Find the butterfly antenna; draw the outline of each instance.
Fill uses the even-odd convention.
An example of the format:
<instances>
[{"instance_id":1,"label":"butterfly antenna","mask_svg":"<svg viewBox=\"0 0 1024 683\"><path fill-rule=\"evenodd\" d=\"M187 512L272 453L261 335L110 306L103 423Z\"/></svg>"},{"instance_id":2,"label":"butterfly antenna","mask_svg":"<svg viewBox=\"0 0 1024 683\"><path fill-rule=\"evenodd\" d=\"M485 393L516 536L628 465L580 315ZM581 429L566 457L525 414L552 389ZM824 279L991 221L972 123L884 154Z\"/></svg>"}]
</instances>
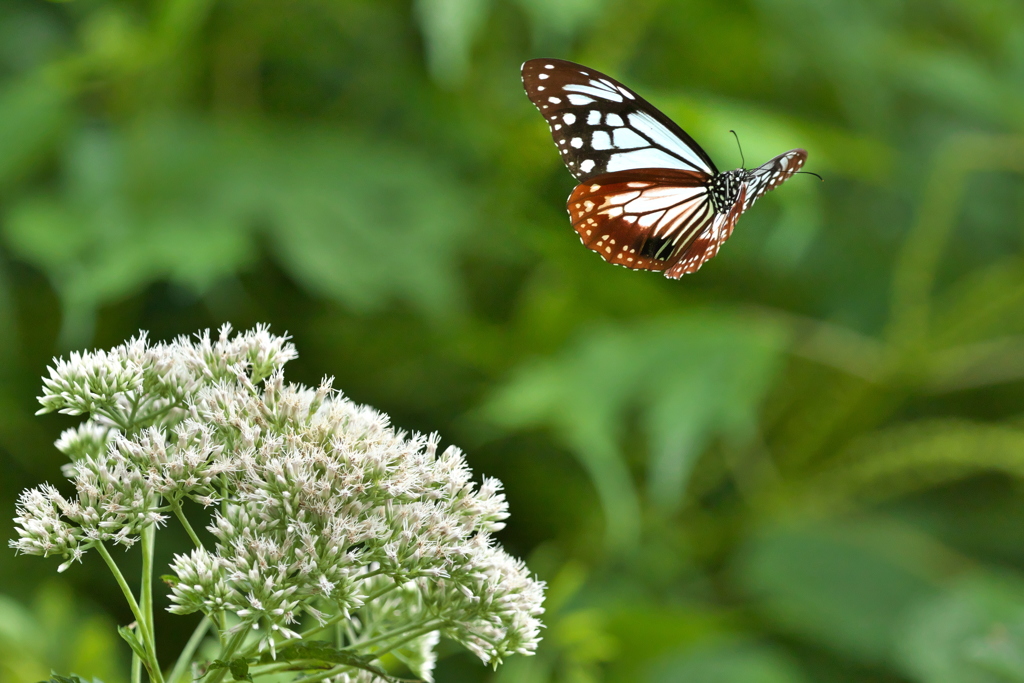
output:
<instances>
[{"instance_id":1,"label":"butterfly antenna","mask_svg":"<svg viewBox=\"0 0 1024 683\"><path fill-rule=\"evenodd\" d=\"M735 130L729 130L734 136L736 140L741 156L741 167L745 169L745 160L741 145L739 140L738 135Z\"/></svg>"},{"instance_id":2,"label":"butterfly antenna","mask_svg":"<svg viewBox=\"0 0 1024 683\"><path fill-rule=\"evenodd\" d=\"M804 171L799 171L796 173L801 174L807 174L812 175L816 177L821 181L825 180L819 175L817 173Z\"/></svg>"}]
</instances>

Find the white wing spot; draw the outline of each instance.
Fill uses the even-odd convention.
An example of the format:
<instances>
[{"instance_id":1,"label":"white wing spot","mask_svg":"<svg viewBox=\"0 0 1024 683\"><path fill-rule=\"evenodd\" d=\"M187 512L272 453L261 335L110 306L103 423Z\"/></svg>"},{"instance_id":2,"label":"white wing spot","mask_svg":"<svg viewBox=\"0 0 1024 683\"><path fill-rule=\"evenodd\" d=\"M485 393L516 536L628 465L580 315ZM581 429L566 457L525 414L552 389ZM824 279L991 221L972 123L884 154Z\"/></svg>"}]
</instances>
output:
<instances>
[{"instance_id":1,"label":"white wing spot","mask_svg":"<svg viewBox=\"0 0 1024 683\"><path fill-rule=\"evenodd\" d=\"M545 89L545 87L543 86L537 86L537 90L540 91L544 91Z\"/></svg>"},{"instance_id":2,"label":"white wing spot","mask_svg":"<svg viewBox=\"0 0 1024 683\"><path fill-rule=\"evenodd\" d=\"M598 184L594 184L590 186L590 191L592 192L596 192L602 187Z\"/></svg>"},{"instance_id":3,"label":"white wing spot","mask_svg":"<svg viewBox=\"0 0 1024 683\"><path fill-rule=\"evenodd\" d=\"M563 127L559 124L555 124L553 127L553 130L559 130Z\"/></svg>"},{"instance_id":4,"label":"white wing spot","mask_svg":"<svg viewBox=\"0 0 1024 683\"><path fill-rule=\"evenodd\" d=\"M606 150L612 148L611 139L608 132L600 130L594 132L591 139L591 144L594 150Z\"/></svg>"},{"instance_id":5,"label":"white wing spot","mask_svg":"<svg viewBox=\"0 0 1024 683\"><path fill-rule=\"evenodd\" d=\"M593 110L589 112L588 111L587 124L591 126L595 126L600 125L601 119L601 114L598 110Z\"/></svg>"},{"instance_id":6,"label":"white wing spot","mask_svg":"<svg viewBox=\"0 0 1024 683\"><path fill-rule=\"evenodd\" d=\"M588 173L594 168L595 164L594 160L586 159L580 163L580 168L584 173Z\"/></svg>"},{"instance_id":7,"label":"white wing spot","mask_svg":"<svg viewBox=\"0 0 1024 683\"><path fill-rule=\"evenodd\" d=\"M581 138L575 137L577 138L572 138L570 142L571 146L578 149L582 147L583 143Z\"/></svg>"},{"instance_id":8,"label":"white wing spot","mask_svg":"<svg viewBox=\"0 0 1024 683\"><path fill-rule=\"evenodd\" d=\"M647 228L653 226L664 215L665 211L646 214L639 218L637 223L642 227Z\"/></svg>"},{"instance_id":9,"label":"white wing spot","mask_svg":"<svg viewBox=\"0 0 1024 683\"><path fill-rule=\"evenodd\" d=\"M570 125L574 124L576 120L575 114L571 113L565 113L562 118L566 125Z\"/></svg>"},{"instance_id":10,"label":"white wing spot","mask_svg":"<svg viewBox=\"0 0 1024 683\"><path fill-rule=\"evenodd\" d=\"M545 67L543 68L549 69L553 69L555 68L553 64L547 64L543 66Z\"/></svg>"},{"instance_id":11,"label":"white wing spot","mask_svg":"<svg viewBox=\"0 0 1024 683\"><path fill-rule=\"evenodd\" d=\"M649 139L656 144L676 155L692 168L711 173L710 169L697 155L692 149L646 112L640 111L635 111L626 116L632 128ZM654 164L675 168L680 168L679 162L664 164Z\"/></svg>"},{"instance_id":12,"label":"white wing spot","mask_svg":"<svg viewBox=\"0 0 1024 683\"><path fill-rule=\"evenodd\" d=\"M645 139L630 128L619 128L613 131L613 140L615 148L623 149L627 149L643 147L647 147L648 143Z\"/></svg>"},{"instance_id":13,"label":"white wing spot","mask_svg":"<svg viewBox=\"0 0 1024 683\"><path fill-rule=\"evenodd\" d=\"M548 98L548 101L554 104L558 104L561 103L561 99L553 96Z\"/></svg>"},{"instance_id":14,"label":"white wing spot","mask_svg":"<svg viewBox=\"0 0 1024 683\"><path fill-rule=\"evenodd\" d=\"M618 114L612 113L606 114L605 121L606 125L614 127L620 127L626 124Z\"/></svg>"},{"instance_id":15,"label":"white wing spot","mask_svg":"<svg viewBox=\"0 0 1024 683\"><path fill-rule=\"evenodd\" d=\"M612 155L607 165L606 172L644 168L675 168L688 170L692 167L679 159L663 152L658 149L647 148L626 152L620 152Z\"/></svg>"},{"instance_id":16,"label":"white wing spot","mask_svg":"<svg viewBox=\"0 0 1024 683\"><path fill-rule=\"evenodd\" d=\"M538 78L542 80L550 78L549 77L549 75L544 73L542 73L538 75Z\"/></svg>"},{"instance_id":17,"label":"white wing spot","mask_svg":"<svg viewBox=\"0 0 1024 683\"><path fill-rule=\"evenodd\" d=\"M574 105L577 106L585 105L594 102L592 98L577 94L569 94L568 97L569 102Z\"/></svg>"},{"instance_id":18,"label":"white wing spot","mask_svg":"<svg viewBox=\"0 0 1024 683\"><path fill-rule=\"evenodd\" d=\"M622 98L616 91L607 89L602 87L595 87L577 84L571 84L563 86L564 91L581 93L602 99L618 102L622 102Z\"/></svg>"},{"instance_id":19,"label":"white wing spot","mask_svg":"<svg viewBox=\"0 0 1024 683\"><path fill-rule=\"evenodd\" d=\"M616 205L624 204L641 196L641 192L637 191L634 191L611 195L606 196L603 206Z\"/></svg>"}]
</instances>

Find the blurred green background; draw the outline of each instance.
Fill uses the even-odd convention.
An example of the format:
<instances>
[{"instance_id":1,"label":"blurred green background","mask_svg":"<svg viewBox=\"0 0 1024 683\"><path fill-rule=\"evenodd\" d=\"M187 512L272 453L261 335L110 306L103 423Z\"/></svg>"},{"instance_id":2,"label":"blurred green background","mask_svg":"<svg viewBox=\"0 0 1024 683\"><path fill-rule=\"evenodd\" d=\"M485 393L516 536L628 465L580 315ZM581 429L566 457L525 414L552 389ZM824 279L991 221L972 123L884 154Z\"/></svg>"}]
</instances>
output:
<instances>
[{"instance_id":1,"label":"blurred green background","mask_svg":"<svg viewBox=\"0 0 1024 683\"><path fill-rule=\"evenodd\" d=\"M467 450L475 470L504 480L513 514L500 539L550 584L544 643L535 658L513 658L495 674L453 647L443 650L438 682L991 683L1024 681L1024 7L1015 0L143 0L8 0L0 4L0 498L9 521L20 489L60 477L61 456L50 444L71 419L33 416L40 377L52 357L76 348L112 346L144 327L159 340L229 321L241 329L262 321L293 336L301 357L289 367L290 380L312 383L329 373L352 399L386 410L402 428L433 431ZM610 266L578 244L563 207L573 183L519 82L519 63L537 55L580 60L629 84L681 123L726 170L740 164L730 129L737 129L750 165L799 146L825 182L803 175L757 203L716 258L681 282ZM132 619L98 557L57 576L57 562L8 554L0 562L0 681L35 681L53 669L124 682L128 653L112 626ZM161 653L177 652L193 623L163 614L157 624ZM189 544L168 532L160 549L164 560Z\"/></svg>"}]
</instances>

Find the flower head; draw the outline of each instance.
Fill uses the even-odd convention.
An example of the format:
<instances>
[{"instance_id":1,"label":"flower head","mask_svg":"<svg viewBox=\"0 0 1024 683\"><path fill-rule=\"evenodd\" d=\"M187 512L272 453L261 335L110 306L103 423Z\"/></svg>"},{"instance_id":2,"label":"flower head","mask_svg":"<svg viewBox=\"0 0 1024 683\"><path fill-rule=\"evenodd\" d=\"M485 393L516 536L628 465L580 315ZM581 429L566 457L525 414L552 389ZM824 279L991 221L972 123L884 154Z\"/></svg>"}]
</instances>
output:
<instances>
[{"instance_id":1,"label":"flower head","mask_svg":"<svg viewBox=\"0 0 1024 683\"><path fill-rule=\"evenodd\" d=\"M65 469L78 495L68 500L47 484L23 493L18 505L16 549L22 553L64 557L63 569L98 542L131 545L145 526L161 524L188 499L215 508L208 528L213 541L173 559L172 613L233 614L236 629L256 629L267 647L298 638L300 622L325 623L328 619L348 618L359 639L389 647L420 676L429 681L439 633L462 643L484 660L495 663L511 653L533 653L539 638L543 584L531 577L523 564L498 548L490 534L502 528L509 511L499 481L487 477L477 486L458 448L441 449L438 435L407 434L392 427L386 415L347 400L326 380L316 389L285 383L282 366L297 354L285 337L272 336L265 327L232 336L227 326L215 340L206 334L151 345L143 334L118 347L57 360L44 381L43 410L89 415L87 421L63 433L56 446L72 459Z\"/></svg>"}]
</instances>

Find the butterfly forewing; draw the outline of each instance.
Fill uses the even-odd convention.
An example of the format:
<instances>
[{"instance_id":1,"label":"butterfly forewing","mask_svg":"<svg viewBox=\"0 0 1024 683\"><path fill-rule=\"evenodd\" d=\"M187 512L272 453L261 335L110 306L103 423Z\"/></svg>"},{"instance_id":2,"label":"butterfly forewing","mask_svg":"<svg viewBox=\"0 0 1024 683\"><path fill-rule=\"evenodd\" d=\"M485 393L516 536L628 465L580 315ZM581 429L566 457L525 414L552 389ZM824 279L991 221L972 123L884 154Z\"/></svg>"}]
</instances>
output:
<instances>
[{"instance_id":1,"label":"butterfly forewing","mask_svg":"<svg viewBox=\"0 0 1024 683\"><path fill-rule=\"evenodd\" d=\"M568 169L580 182L605 173L646 168L676 169L713 175L718 171L704 150L674 122L632 91L604 74L574 63L556 59L536 59L525 62L522 69L524 86L529 97L548 122L555 143Z\"/></svg>"},{"instance_id":2,"label":"butterfly forewing","mask_svg":"<svg viewBox=\"0 0 1024 683\"><path fill-rule=\"evenodd\" d=\"M649 169L605 174L594 177L576 187L569 199L567 207L574 226L584 244L610 262L630 268L659 271L671 268L698 236L708 228L714 216L703 174L669 169Z\"/></svg>"}]
</instances>

